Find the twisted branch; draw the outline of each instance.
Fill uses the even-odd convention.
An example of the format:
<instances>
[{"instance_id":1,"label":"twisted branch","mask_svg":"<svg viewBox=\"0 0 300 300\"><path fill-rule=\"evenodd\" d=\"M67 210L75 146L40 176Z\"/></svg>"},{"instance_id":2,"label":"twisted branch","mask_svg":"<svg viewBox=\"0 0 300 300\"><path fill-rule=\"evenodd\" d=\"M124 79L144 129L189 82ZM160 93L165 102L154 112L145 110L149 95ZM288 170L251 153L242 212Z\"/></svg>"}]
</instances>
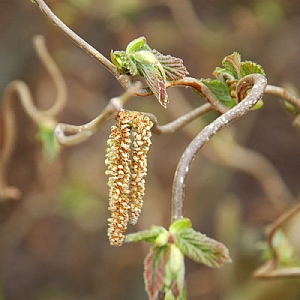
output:
<instances>
[{"instance_id":1,"label":"twisted branch","mask_svg":"<svg viewBox=\"0 0 300 300\"><path fill-rule=\"evenodd\" d=\"M95 133L110 119L116 116L118 112L122 109L125 103L133 96L134 96L140 87L141 83L137 81L132 87L119 97L112 98L99 116L94 119L88 123L80 126L72 125L64 123L58 123L55 129L55 134L57 141L61 144L65 146L70 146L78 144L86 140Z\"/></svg>"},{"instance_id":2,"label":"twisted branch","mask_svg":"<svg viewBox=\"0 0 300 300\"><path fill-rule=\"evenodd\" d=\"M186 149L181 158L178 164L174 179L172 193L172 213L171 222L173 222L183 217L184 188L187 176L191 163L199 151L208 140L215 134L222 129L248 112L258 101L262 97L267 85L267 81L264 76L257 74L253 74L244 77L238 82L237 89L237 98L239 103L234 107L219 117L201 131L194 139ZM241 101L242 97L252 86L252 89L249 95Z\"/></svg>"}]
</instances>

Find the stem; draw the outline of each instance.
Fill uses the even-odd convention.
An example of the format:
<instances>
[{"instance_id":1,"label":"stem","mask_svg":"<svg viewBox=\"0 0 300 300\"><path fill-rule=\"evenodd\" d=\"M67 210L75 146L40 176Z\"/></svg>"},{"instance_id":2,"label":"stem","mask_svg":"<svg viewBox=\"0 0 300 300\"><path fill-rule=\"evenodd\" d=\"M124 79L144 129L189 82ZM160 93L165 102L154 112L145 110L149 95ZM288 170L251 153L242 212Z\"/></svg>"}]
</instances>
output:
<instances>
[{"instance_id":1,"label":"stem","mask_svg":"<svg viewBox=\"0 0 300 300\"><path fill-rule=\"evenodd\" d=\"M285 89L284 88L271 85L268 85L266 89L265 94L268 94L273 95L279 97L287 101L293 105L300 111L300 99Z\"/></svg>"},{"instance_id":2,"label":"stem","mask_svg":"<svg viewBox=\"0 0 300 300\"><path fill-rule=\"evenodd\" d=\"M117 67L98 51L73 31L62 21L56 16L46 4L43 0L35 0L35 2L44 15L64 34L79 47L105 67L119 82L126 90L130 89L133 85L132 80L132 76L127 75L123 75L119 73ZM152 94L148 88L143 88L136 92L136 95L141 96L147 96Z\"/></svg>"},{"instance_id":3,"label":"stem","mask_svg":"<svg viewBox=\"0 0 300 300\"><path fill-rule=\"evenodd\" d=\"M61 144L65 146L70 146L78 144L86 140L96 132L105 124L105 122L112 118L122 109L124 104L137 92L140 87L141 83L137 81L129 90L119 97L112 98L99 116L94 119L88 123L80 126L73 125L62 123L58 124L55 129L55 134L57 141ZM72 135L65 135L70 134Z\"/></svg>"},{"instance_id":4,"label":"stem","mask_svg":"<svg viewBox=\"0 0 300 300\"><path fill-rule=\"evenodd\" d=\"M120 75L115 66L106 58L99 52L79 36L74 32L55 15L46 4L43 0L35 0L35 2L39 8L50 21L64 34L78 46L98 61L116 77Z\"/></svg>"},{"instance_id":5,"label":"stem","mask_svg":"<svg viewBox=\"0 0 300 300\"><path fill-rule=\"evenodd\" d=\"M237 97L240 103L219 117L201 131L188 146L182 156L179 162L175 173L172 192L172 208L171 223L183 217L184 188L188 172L191 164L196 155L206 142L215 134L222 129L248 112L258 101L262 97L267 85L267 81L265 77L259 74L253 74L244 77L238 82L237 89ZM249 95L241 101L241 97L251 86L252 89Z\"/></svg>"},{"instance_id":6,"label":"stem","mask_svg":"<svg viewBox=\"0 0 300 300\"><path fill-rule=\"evenodd\" d=\"M172 133L178 130L197 118L203 115L208 112L212 111L213 109L210 103L206 103L186 114L167 124L163 125L159 125L156 116L150 113L145 113L150 119L153 123L154 124L152 128L153 133L158 134L167 134Z\"/></svg>"}]
</instances>

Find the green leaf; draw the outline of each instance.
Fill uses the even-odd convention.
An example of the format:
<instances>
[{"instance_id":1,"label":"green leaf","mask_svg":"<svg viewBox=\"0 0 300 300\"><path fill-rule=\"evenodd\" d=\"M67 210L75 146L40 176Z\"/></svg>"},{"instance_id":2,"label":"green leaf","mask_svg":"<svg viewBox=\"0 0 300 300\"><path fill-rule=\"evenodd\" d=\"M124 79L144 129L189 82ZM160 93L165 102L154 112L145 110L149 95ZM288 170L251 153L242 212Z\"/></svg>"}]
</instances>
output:
<instances>
[{"instance_id":1,"label":"green leaf","mask_svg":"<svg viewBox=\"0 0 300 300\"><path fill-rule=\"evenodd\" d=\"M222 64L228 72L232 74L235 77L233 78L240 79L241 77L241 56L239 53L235 52L234 53L228 56L226 56L222 62Z\"/></svg>"},{"instance_id":2,"label":"green leaf","mask_svg":"<svg viewBox=\"0 0 300 300\"><path fill-rule=\"evenodd\" d=\"M236 103L231 97L229 93L229 89L227 85L218 80L206 79L201 79L201 82L205 84L221 102L230 107L233 107Z\"/></svg>"},{"instance_id":3,"label":"green leaf","mask_svg":"<svg viewBox=\"0 0 300 300\"><path fill-rule=\"evenodd\" d=\"M60 146L57 141L54 134L54 130L56 125L56 122L52 120L48 120L44 122L39 123L38 131L36 137L42 144L43 148L43 152L45 156L49 161L53 161L56 158L60 151Z\"/></svg>"},{"instance_id":4,"label":"green leaf","mask_svg":"<svg viewBox=\"0 0 300 300\"><path fill-rule=\"evenodd\" d=\"M204 235L199 232L197 232L191 228L186 228L188 229L183 230L174 236L174 240L176 245L182 252L185 255L198 263L201 263L209 267L220 268L226 263L231 262L227 248L221 243Z\"/></svg>"},{"instance_id":5,"label":"green leaf","mask_svg":"<svg viewBox=\"0 0 300 300\"><path fill-rule=\"evenodd\" d=\"M149 252L145 259L144 264L144 279L146 290L150 300L156 300L159 293L162 292L164 280L165 270L165 266L168 260L170 253L170 246L165 246L163 247L152 247Z\"/></svg>"},{"instance_id":6,"label":"green leaf","mask_svg":"<svg viewBox=\"0 0 300 300\"><path fill-rule=\"evenodd\" d=\"M151 230L138 231L140 232L133 233L126 235L125 240L125 242L138 242L142 241L151 242L155 242L156 238L161 234L164 233L168 233L168 231L164 228L160 226L153 226L149 229Z\"/></svg>"},{"instance_id":7,"label":"green leaf","mask_svg":"<svg viewBox=\"0 0 300 300\"><path fill-rule=\"evenodd\" d=\"M142 37L135 39L128 44L126 48L126 53L129 54L142 50L147 50L147 43L146 38L142 36Z\"/></svg>"},{"instance_id":8,"label":"green leaf","mask_svg":"<svg viewBox=\"0 0 300 300\"><path fill-rule=\"evenodd\" d=\"M123 74L140 75L144 77L151 90L162 106L166 108L168 101L168 96L166 90L166 82L167 80L171 81L180 79L187 75L188 73L180 58L173 57L170 55L164 55L157 51L150 48L147 44L145 37L139 37L128 44L125 51L111 51L111 60L114 65L117 66L119 72Z\"/></svg>"},{"instance_id":9,"label":"green leaf","mask_svg":"<svg viewBox=\"0 0 300 300\"><path fill-rule=\"evenodd\" d=\"M178 233L184 229L189 228L192 226L191 220L187 218L182 218L178 220L174 222L173 222L169 228L169 232L173 234L174 234Z\"/></svg>"},{"instance_id":10,"label":"green leaf","mask_svg":"<svg viewBox=\"0 0 300 300\"><path fill-rule=\"evenodd\" d=\"M245 61L241 63L241 73L242 77L243 77L250 74L260 74L266 76L266 75L262 67L258 64L254 62L250 61Z\"/></svg>"}]
</instances>

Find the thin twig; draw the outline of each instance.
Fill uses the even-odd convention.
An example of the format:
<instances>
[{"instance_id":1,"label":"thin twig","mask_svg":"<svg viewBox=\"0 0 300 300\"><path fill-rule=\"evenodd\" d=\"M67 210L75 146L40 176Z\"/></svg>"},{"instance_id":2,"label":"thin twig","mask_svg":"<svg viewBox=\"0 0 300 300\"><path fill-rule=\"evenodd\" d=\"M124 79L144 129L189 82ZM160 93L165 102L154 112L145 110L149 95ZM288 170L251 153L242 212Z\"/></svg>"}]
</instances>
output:
<instances>
[{"instance_id":1,"label":"thin twig","mask_svg":"<svg viewBox=\"0 0 300 300\"><path fill-rule=\"evenodd\" d=\"M132 76L120 74L117 69L117 67L113 64L103 55L73 31L56 16L46 4L43 0L34 0L38 7L51 22L64 34L79 47L84 50L84 51L95 59L107 69L119 82L126 90L130 89L133 85L132 80ZM152 94L148 88L138 90L135 95L142 96L147 96Z\"/></svg>"},{"instance_id":2,"label":"thin twig","mask_svg":"<svg viewBox=\"0 0 300 300\"><path fill-rule=\"evenodd\" d=\"M38 35L34 37L34 45L37 53L41 61L45 67L54 83L57 93L56 99L50 108L43 111L38 109L35 105L28 85L24 82L19 80L13 81L8 85L4 91L3 98L4 139L3 142L3 148L0 157L0 199L15 199L20 197L20 193L15 188L6 186L5 175L6 170L13 148L15 141L15 119L13 111L13 106L14 94L18 95L22 106L27 114L36 124L51 120L62 110L65 105L67 96L67 91L64 79L59 69L50 55L46 48L44 39L42 36Z\"/></svg>"},{"instance_id":3,"label":"thin twig","mask_svg":"<svg viewBox=\"0 0 300 300\"><path fill-rule=\"evenodd\" d=\"M249 89L253 87L249 95L234 107L219 117L201 131L194 139L186 149L181 158L178 164L174 179L172 193L172 210L171 223L183 217L184 188L187 176L191 163L199 151L210 138L219 131L248 112L258 101L262 96L268 83L264 76L257 74L253 74L244 77L238 82L237 89L237 94L238 100L241 100L241 96Z\"/></svg>"},{"instance_id":4,"label":"thin twig","mask_svg":"<svg viewBox=\"0 0 300 300\"><path fill-rule=\"evenodd\" d=\"M268 231L268 235L267 242L268 240L268 245L272 253L272 258L268 261L261 267L254 272L254 278L264 279L281 278L300 277L300 267L295 267L279 268L279 255L276 248L273 243L274 239L274 236L279 229L283 227L284 224L300 211L300 203L299 203L293 207L289 210L284 213L278 218L273 222Z\"/></svg>"},{"instance_id":5,"label":"thin twig","mask_svg":"<svg viewBox=\"0 0 300 300\"><path fill-rule=\"evenodd\" d=\"M293 105L300 111L300 99L285 89L284 88L272 85L268 85L266 89L265 94L273 95L281 98L285 100Z\"/></svg>"},{"instance_id":6,"label":"thin twig","mask_svg":"<svg viewBox=\"0 0 300 300\"><path fill-rule=\"evenodd\" d=\"M122 95L111 99L100 115L88 123L83 125L79 125L79 126L62 123L57 124L55 130L55 134L57 141L61 144L65 146L70 146L78 144L86 140L99 130L99 128L103 126L105 122L117 115L117 114L123 107L126 102L133 96L134 96L139 89L141 84L140 82L136 82L133 86Z\"/></svg>"},{"instance_id":7,"label":"thin twig","mask_svg":"<svg viewBox=\"0 0 300 300\"><path fill-rule=\"evenodd\" d=\"M206 103L186 114L165 125L159 125L156 116L150 113L145 113L150 119L153 123L152 132L156 134L167 134L172 133L178 130L194 120L199 117L213 110L213 109L210 103Z\"/></svg>"}]
</instances>

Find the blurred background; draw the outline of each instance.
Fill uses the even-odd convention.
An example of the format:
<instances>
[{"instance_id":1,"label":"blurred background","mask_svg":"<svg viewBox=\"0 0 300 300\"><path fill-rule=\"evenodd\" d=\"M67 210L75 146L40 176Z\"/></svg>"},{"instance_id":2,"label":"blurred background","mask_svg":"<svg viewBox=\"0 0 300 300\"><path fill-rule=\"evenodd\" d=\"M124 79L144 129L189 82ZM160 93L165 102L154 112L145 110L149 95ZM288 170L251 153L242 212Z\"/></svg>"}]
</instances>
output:
<instances>
[{"instance_id":1,"label":"blurred background","mask_svg":"<svg viewBox=\"0 0 300 300\"><path fill-rule=\"evenodd\" d=\"M104 163L106 144L113 121L108 122L97 134L81 145L64 149L58 158L50 163L43 156L41 145L35 138L37 128L25 113L16 98L15 111L17 122L17 140L7 174L7 182L20 189L22 196L18 201L0 202L0 300L92 300L96 299L121 300L147 300L143 280L143 261L149 246L145 244L125 244L119 248L110 247L107 237L108 189ZM188 299L222 300L241 299L300 299L299 279L262 281L254 280L250 274L263 263L259 243L264 240L264 229L286 208L284 194L277 190L278 184L268 182L268 189L264 188L265 181L258 174L265 174L264 166L250 159L247 149L260 155L275 167L282 183L295 200L299 194L300 144L299 132L292 124L293 118L276 97L265 96L263 109L251 112L215 137L200 152L193 163L186 185L185 216L191 218L195 229L225 243L230 251L233 263L220 270L213 270L186 260L187 273ZM63 0L50 0L46 3L67 25L108 58L110 50L123 50L130 41L142 35L146 37L149 45L163 53L182 58L191 76L198 78L213 78L212 73L225 56L238 51L244 60L253 60L263 66L270 84L288 87L296 91L300 89L299 77L300 65L300 2L279 0L240 1L234 0L197 1L179 0ZM106 69L67 39L29 0L0 0L0 95L11 80L22 79L28 84L38 107L47 109L55 99L55 87L37 57L31 41L35 34L45 35L47 47L62 71L68 87L68 99L66 107L59 116L59 122L81 125L96 117L111 98L123 93L122 87ZM149 228L153 224L169 227L172 183L176 167L182 153L192 139L205 125L216 117L217 113L211 113L171 135L153 136L148 161L148 172L143 210L137 225L129 227L127 233ZM151 112L157 116L160 124L164 124L200 105L204 100L188 89L174 88L168 90L170 102L166 111L154 97L134 98L126 105L128 109ZM291 229L291 240L299 244L299 232ZM3 136L3 121L0 130Z\"/></svg>"}]
</instances>

